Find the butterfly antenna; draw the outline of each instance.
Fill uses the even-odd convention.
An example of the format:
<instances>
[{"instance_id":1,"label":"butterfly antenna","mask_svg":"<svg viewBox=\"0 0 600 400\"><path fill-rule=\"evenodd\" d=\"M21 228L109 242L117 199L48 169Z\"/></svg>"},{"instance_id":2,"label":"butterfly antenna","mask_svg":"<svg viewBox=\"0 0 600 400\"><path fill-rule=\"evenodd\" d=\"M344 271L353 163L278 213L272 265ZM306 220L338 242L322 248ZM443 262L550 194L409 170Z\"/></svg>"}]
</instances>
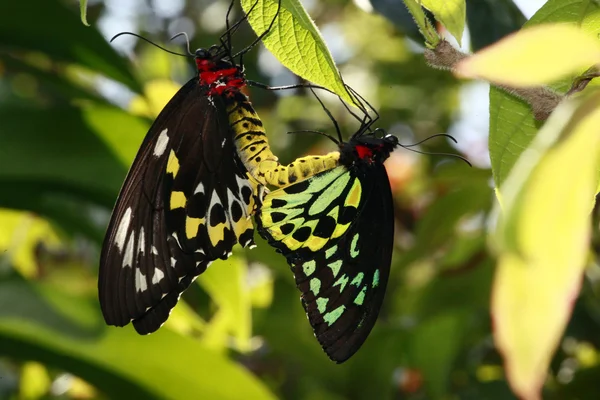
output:
<instances>
[{"instance_id":1,"label":"butterfly antenna","mask_svg":"<svg viewBox=\"0 0 600 400\"><path fill-rule=\"evenodd\" d=\"M362 107L364 108L365 103L368 107L375 115L374 121L379 120L380 116L376 109L362 96L351 87L347 85L346 84L347 89L357 98L358 98ZM365 113L367 113L368 114L369 113L365 111Z\"/></svg>"},{"instance_id":2,"label":"butterfly antenna","mask_svg":"<svg viewBox=\"0 0 600 400\"><path fill-rule=\"evenodd\" d=\"M339 142L337 143L343 143L343 140L340 128L336 120L321 100L312 87L309 88L313 95L316 97L322 108L325 112L334 125L338 136Z\"/></svg>"},{"instance_id":3,"label":"butterfly antenna","mask_svg":"<svg viewBox=\"0 0 600 400\"><path fill-rule=\"evenodd\" d=\"M300 130L296 131L287 132L287 134L307 133L315 133L328 138L329 139L339 146L340 142L334 137L330 135L320 131L312 130Z\"/></svg>"},{"instance_id":4,"label":"butterfly antenna","mask_svg":"<svg viewBox=\"0 0 600 400\"><path fill-rule=\"evenodd\" d=\"M160 49L171 54L172 54L184 57L188 57L191 55L182 54L169 50L161 46L142 36L132 32L121 32L113 36L109 42L111 43L117 38L124 35L128 35L136 37L143 40Z\"/></svg>"},{"instance_id":5,"label":"butterfly antenna","mask_svg":"<svg viewBox=\"0 0 600 400\"><path fill-rule=\"evenodd\" d=\"M266 30L262 33L249 45L244 49L237 53L233 56L234 58L241 55L245 54L259 42L268 34L269 34L275 22L279 15L281 8L281 1L283 0L278 0L278 4L276 12L274 16ZM246 16L252 11L250 9ZM257 0L256 5L259 0Z\"/></svg>"},{"instance_id":6,"label":"butterfly antenna","mask_svg":"<svg viewBox=\"0 0 600 400\"><path fill-rule=\"evenodd\" d=\"M172 41L177 38L181 36L183 36L185 39L188 55L192 56L196 55L195 54L191 52L190 45L190 41L188 36L186 32L180 32L170 38L170 41Z\"/></svg>"},{"instance_id":7,"label":"butterfly antenna","mask_svg":"<svg viewBox=\"0 0 600 400\"><path fill-rule=\"evenodd\" d=\"M456 143L458 143L456 139L452 136L447 134L435 134L414 144L406 145L399 144L401 147L414 152L425 155L433 155L448 156L458 158L465 162L472 168L472 165L466 158L458 154L447 153L441 152L426 152L422 151L412 148L432 139L438 137L445 137L450 139Z\"/></svg>"},{"instance_id":8,"label":"butterfly antenna","mask_svg":"<svg viewBox=\"0 0 600 400\"><path fill-rule=\"evenodd\" d=\"M232 25L229 25L229 18L233 9L236 0L232 0L228 8L226 16L226 31L221 35L219 40L227 55L232 63L234 62L232 51L232 34L234 34L243 22L247 20L247 16L246 14ZM250 11L258 4L258 0L252 5Z\"/></svg>"}]
</instances>

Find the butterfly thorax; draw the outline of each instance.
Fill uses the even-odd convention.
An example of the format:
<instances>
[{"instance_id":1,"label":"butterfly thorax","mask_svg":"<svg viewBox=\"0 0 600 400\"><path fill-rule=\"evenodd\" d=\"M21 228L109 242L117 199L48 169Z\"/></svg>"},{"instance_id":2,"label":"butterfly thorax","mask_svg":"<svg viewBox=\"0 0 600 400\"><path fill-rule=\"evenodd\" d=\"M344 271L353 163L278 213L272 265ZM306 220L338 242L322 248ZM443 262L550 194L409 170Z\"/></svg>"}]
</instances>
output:
<instances>
[{"instance_id":1,"label":"butterfly thorax","mask_svg":"<svg viewBox=\"0 0 600 400\"><path fill-rule=\"evenodd\" d=\"M360 165L366 165L381 164L388 158L390 153L398 146L398 138L392 135L387 135L381 138L373 135L354 136L349 142L341 144L340 153L340 164L350 167Z\"/></svg>"},{"instance_id":2,"label":"butterfly thorax","mask_svg":"<svg viewBox=\"0 0 600 400\"><path fill-rule=\"evenodd\" d=\"M195 59L199 75L199 85L208 86L208 95L226 95L230 93L238 92L242 87L246 86L246 81L242 68L222 58L215 57L208 50L202 49L196 50Z\"/></svg>"}]
</instances>

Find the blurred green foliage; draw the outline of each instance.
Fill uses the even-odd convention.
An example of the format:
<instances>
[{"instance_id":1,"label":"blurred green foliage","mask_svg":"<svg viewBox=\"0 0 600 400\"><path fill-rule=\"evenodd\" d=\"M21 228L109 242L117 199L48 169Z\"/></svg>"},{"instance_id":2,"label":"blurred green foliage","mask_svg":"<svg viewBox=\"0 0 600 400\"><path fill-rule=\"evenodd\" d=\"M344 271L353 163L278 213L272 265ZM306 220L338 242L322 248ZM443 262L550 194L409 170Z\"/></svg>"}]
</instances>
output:
<instances>
[{"instance_id":1,"label":"blurred green foliage","mask_svg":"<svg viewBox=\"0 0 600 400\"><path fill-rule=\"evenodd\" d=\"M216 262L183 297L166 325L153 335L140 337L130 328L105 327L97 302L96 283L99 249L110 212L125 174L153 117L179 86L194 73L188 60L167 54L141 41L133 43L130 60L115 50L97 30L101 21L108 37L121 30L113 3L90 2L87 16L91 29L80 23L77 3L52 0L0 3L0 351L0 398L19 399L59 398L264 399L512 399L492 337L488 298L495 267L484 239L493 198L491 170L484 167L469 168L456 159L398 151L386 162L395 195L396 244L388 292L378 323L362 349L350 361L338 366L329 361L313 337L287 264L257 236L258 249L237 252L229 260ZM433 134L447 132L456 115L461 84L446 72L431 70L401 32L414 32L412 21L389 12L390 22L345 0L314 2L309 12L324 33L346 81L371 102L381 114L380 126L401 137L403 143L417 142ZM544 393L546 399L594 399L600 397L599 377L600 315L596 277L589 275L558 353L554 359ZM309 128L332 132L331 124L310 92L278 93L251 88L251 98L268 131L273 148L283 161L332 149L319 135L285 133ZM130 19L144 36L178 50L178 45L167 43L174 26L193 26L192 47L215 44L222 29L207 28L207 19L224 19L225 2L186 2L177 14L150 18L159 11L140 1L129 1ZM467 1L467 17L477 48L520 26L524 18L509 1ZM248 78L270 84L276 69L263 66L270 60L263 50L255 50L244 59ZM325 96L324 100L348 137L357 125L336 99ZM457 152L440 138L420 145L426 152ZM245 25L234 43L240 48L254 36ZM400 1L372 1L375 9L386 6L403 13ZM486 130L471 147L486 153ZM489 13L496 5L503 7L503 13Z\"/></svg>"}]
</instances>

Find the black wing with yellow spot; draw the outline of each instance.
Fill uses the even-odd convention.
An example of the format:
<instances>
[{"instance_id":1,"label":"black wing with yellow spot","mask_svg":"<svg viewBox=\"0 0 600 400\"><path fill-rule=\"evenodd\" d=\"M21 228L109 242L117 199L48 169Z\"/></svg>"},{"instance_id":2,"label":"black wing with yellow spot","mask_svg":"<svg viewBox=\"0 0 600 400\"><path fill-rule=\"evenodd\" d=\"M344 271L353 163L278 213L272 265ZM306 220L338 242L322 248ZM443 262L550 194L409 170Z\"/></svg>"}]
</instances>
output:
<instances>
[{"instance_id":1,"label":"black wing with yellow spot","mask_svg":"<svg viewBox=\"0 0 600 400\"><path fill-rule=\"evenodd\" d=\"M140 334L150 333L158 329L166 320L182 293L198 275L205 271L212 260L227 258L236 242L246 247L253 244L253 228L250 216L254 212L257 189L247 178L247 171L237 156L227 110L233 99L225 96L209 96L206 89L194 77L177 93L159 115L144 140L125 181L113 212L101 253L99 277L99 295L102 311L108 325L124 326L131 321Z\"/></svg>"},{"instance_id":2,"label":"black wing with yellow spot","mask_svg":"<svg viewBox=\"0 0 600 400\"><path fill-rule=\"evenodd\" d=\"M285 256L292 268L305 310L316 337L329 357L336 362L343 362L353 355L365 341L376 321L385 293L389 272L393 246L394 222L391 189L385 169L382 162L366 164L352 162L318 174L305 180L267 194L256 216L259 233Z\"/></svg>"}]
</instances>

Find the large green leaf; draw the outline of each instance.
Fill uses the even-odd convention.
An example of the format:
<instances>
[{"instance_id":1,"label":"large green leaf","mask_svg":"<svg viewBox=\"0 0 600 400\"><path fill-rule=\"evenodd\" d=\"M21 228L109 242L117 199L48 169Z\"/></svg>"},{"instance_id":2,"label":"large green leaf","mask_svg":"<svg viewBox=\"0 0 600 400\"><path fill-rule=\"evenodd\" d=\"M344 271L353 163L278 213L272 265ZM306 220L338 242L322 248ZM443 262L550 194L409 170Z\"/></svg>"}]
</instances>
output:
<instances>
[{"instance_id":1,"label":"large green leaf","mask_svg":"<svg viewBox=\"0 0 600 400\"><path fill-rule=\"evenodd\" d=\"M266 48L270 50L281 63L293 72L306 80L325 87L329 89L351 104L352 100L345 87L342 78L328 49L319 31L299 0L240 0L246 13L251 10L248 16L248 21L258 36L266 31L275 17L280 2L281 6L278 17L275 21L271 30L263 39Z\"/></svg>"},{"instance_id":2,"label":"large green leaf","mask_svg":"<svg viewBox=\"0 0 600 400\"><path fill-rule=\"evenodd\" d=\"M130 328L103 327L96 303L81 297L67 295L57 288L35 285L19 280L12 279L0 282L0 354L22 360L37 360L47 365L69 371L93 384L113 399L145 398L150 399L178 399L195 398L218 399L237 399L241 398L270 399L274 397L259 381L242 368L190 338L176 334L164 328L150 336L139 336Z\"/></svg>"},{"instance_id":3,"label":"large green leaf","mask_svg":"<svg viewBox=\"0 0 600 400\"><path fill-rule=\"evenodd\" d=\"M496 187L500 187L510 172L520 155L530 144L541 124L534 120L530 106L526 103L505 92L494 89L490 89L490 125L489 148L493 174ZM596 36L600 33L600 20L597 16L600 12L600 7L597 2L586 0L549 0L524 26L529 26L552 22L577 24L590 34ZM555 89L565 92L572 77L554 85Z\"/></svg>"},{"instance_id":4,"label":"large green leaf","mask_svg":"<svg viewBox=\"0 0 600 400\"><path fill-rule=\"evenodd\" d=\"M599 182L600 144L597 128L600 123L600 97L597 93L584 101L570 100L558 108L519 159L502 188L502 215L493 242L498 251L498 266L492 294L492 312L496 345L503 354L508 378L515 393L526 399L538 399L549 367L550 361L570 317L573 303L578 294L588 253L590 234L590 216Z\"/></svg>"},{"instance_id":5,"label":"large green leaf","mask_svg":"<svg viewBox=\"0 0 600 400\"><path fill-rule=\"evenodd\" d=\"M129 69L124 59L117 54L96 29L86 28L81 22L75 10L70 10L60 0L33 0L16 2L6 1L0 2L0 49L11 51L40 51L45 53L52 59L79 64L123 83L135 91L141 92L141 87Z\"/></svg>"},{"instance_id":6,"label":"large green leaf","mask_svg":"<svg viewBox=\"0 0 600 400\"><path fill-rule=\"evenodd\" d=\"M87 200L110 208L113 204L126 172L126 164L133 156L146 128L145 122L113 107L96 107L85 110L64 106L51 109L41 109L30 107L11 107L0 107L0 140L3 144L0 148L0 180L9 184L19 184L23 190L27 182L32 189L75 195ZM27 194L15 190L11 195L16 197Z\"/></svg>"}]
</instances>

